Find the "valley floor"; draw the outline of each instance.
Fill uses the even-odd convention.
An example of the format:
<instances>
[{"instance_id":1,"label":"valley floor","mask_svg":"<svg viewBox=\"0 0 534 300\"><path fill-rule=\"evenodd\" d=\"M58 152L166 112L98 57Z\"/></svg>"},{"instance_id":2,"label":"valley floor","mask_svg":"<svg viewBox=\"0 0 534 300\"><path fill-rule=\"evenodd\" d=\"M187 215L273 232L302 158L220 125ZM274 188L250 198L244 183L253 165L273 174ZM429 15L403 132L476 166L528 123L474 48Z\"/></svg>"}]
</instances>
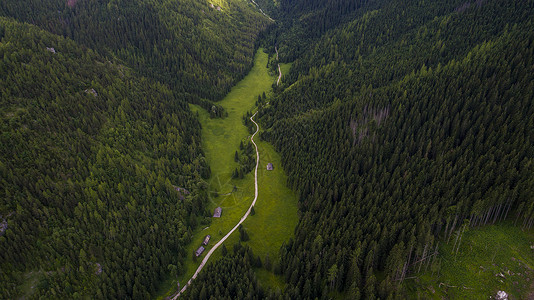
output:
<instances>
[{"instance_id":1,"label":"valley floor","mask_svg":"<svg viewBox=\"0 0 534 300\"><path fill-rule=\"evenodd\" d=\"M250 141L250 134L243 124L243 114L255 111L255 102L260 94L269 92L276 77L270 76L266 67L268 56L261 48L256 54L254 66L247 76L234 87L231 91L219 104L228 112L228 116L224 118L211 119L208 112L195 105L190 105L193 112L198 114L202 127L203 148L212 172L209 181L209 210L213 211L217 206L222 208L222 218L212 218L211 224L199 225L187 250L188 256L184 267L185 273L179 279L181 287L190 279L208 251L230 231L245 214L254 198L254 171L250 172L241 179L232 179L232 173L238 166L234 159L235 152L239 150L240 143ZM286 186L286 176L282 168L279 154L274 151L274 147L256 136L254 140L257 144L260 157L258 171L258 197L254 213L242 224L251 239L246 242L262 260L268 255L271 261L277 261L280 246L292 236L298 219L296 194ZM280 281L271 272L258 272L258 277L263 284L279 286ZM205 235L211 235L211 239L204 253L194 262L191 254L201 245ZM229 249L239 241L239 233L235 232L223 243ZM176 291L176 281L167 283L168 293L163 296L168 296ZM222 253L218 250L213 253L208 263L216 263ZM271 172L266 169L268 162L275 166Z\"/></svg>"}]
</instances>

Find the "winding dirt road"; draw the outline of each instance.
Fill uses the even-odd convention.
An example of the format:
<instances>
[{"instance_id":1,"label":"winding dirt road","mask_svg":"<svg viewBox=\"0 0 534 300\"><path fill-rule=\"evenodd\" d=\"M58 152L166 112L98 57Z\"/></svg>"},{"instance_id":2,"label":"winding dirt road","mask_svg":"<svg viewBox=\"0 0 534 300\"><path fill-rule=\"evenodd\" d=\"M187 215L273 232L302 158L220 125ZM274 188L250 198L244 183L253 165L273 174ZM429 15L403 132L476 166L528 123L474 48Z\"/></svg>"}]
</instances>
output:
<instances>
[{"instance_id":1,"label":"winding dirt road","mask_svg":"<svg viewBox=\"0 0 534 300\"><path fill-rule=\"evenodd\" d=\"M278 86L282 76L281 67L280 69L280 64L278 63L279 76L277 82L277 86ZM277 62L278 60L278 51L276 45L275 47L276 54Z\"/></svg>"},{"instance_id":2,"label":"winding dirt road","mask_svg":"<svg viewBox=\"0 0 534 300\"><path fill-rule=\"evenodd\" d=\"M277 82L277 87L279 84L280 80L282 76L280 65L281 64L278 64L279 74L279 76Z\"/></svg>"},{"instance_id":3,"label":"winding dirt road","mask_svg":"<svg viewBox=\"0 0 534 300\"><path fill-rule=\"evenodd\" d=\"M252 3L257 6L257 7L261 13L269 19L269 20L274 21L274 19L273 19L263 11L259 5L253 0L251 0Z\"/></svg>"},{"instance_id":4,"label":"winding dirt road","mask_svg":"<svg viewBox=\"0 0 534 300\"><path fill-rule=\"evenodd\" d=\"M256 163L254 176L255 186L255 194L254 199L251 204L247 211L237 224L218 242L211 248L204 258L192 277L183 287L179 292L172 297L173 300L175 300L185 291L200 272L208 261L211 256L218 247L223 244L223 243L247 218L250 214L252 208L255 204L257 200L258 196L258 178L259 154L257 145L254 141L254 136L259 132L259 127L257 123L253 119L257 113L256 111L249 119L256 125L256 130L251 137L251 141L254 145L256 153Z\"/></svg>"}]
</instances>

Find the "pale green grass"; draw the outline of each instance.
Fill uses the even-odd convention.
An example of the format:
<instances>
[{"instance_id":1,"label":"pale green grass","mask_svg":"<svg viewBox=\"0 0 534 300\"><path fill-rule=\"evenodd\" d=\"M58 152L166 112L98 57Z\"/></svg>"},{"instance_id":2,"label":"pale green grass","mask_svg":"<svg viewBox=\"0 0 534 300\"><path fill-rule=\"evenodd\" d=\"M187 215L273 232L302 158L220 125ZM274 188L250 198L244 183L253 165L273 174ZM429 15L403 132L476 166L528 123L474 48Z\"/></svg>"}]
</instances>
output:
<instances>
[{"instance_id":1,"label":"pale green grass","mask_svg":"<svg viewBox=\"0 0 534 300\"><path fill-rule=\"evenodd\" d=\"M280 63L280 68L282 73L282 77L281 82L283 81L283 77L287 75L289 72L293 63Z\"/></svg>"},{"instance_id":2,"label":"pale green grass","mask_svg":"<svg viewBox=\"0 0 534 300\"><path fill-rule=\"evenodd\" d=\"M292 235L298 219L297 210L297 199L295 193L286 186L287 178L281 166L281 159L278 153L274 152L274 147L267 142L257 141L260 154L260 162L258 172L259 197L255 207L256 214L248 218L244 223L245 228L249 231L250 239L249 244L252 248L255 254L260 256L263 260L268 253L272 261L277 260L278 251L283 242L287 240ZM268 163L273 163L274 167L273 171L267 171L266 167Z\"/></svg>"},{"instance_id":3,"label":"pale green grass","mask_svg":"<svg viewBox=\"0 0 534 300\"><path fill-rule=\"evenodd\" d=\"M509 221L494 225L478 228L472 228L465 232L457 255L452 253L453 237L448 245L440 246L440 256L441 262L438 277L436 268L433 277L430 269L417 275L417 279L412 279L406 282L413 299L487 299L491 296L495 296L497 291L502 290L508 293L512 299L527 299L528 292L534 292L534 251L530 247L534 242L534 230L524 232L518 227L513 225ZM504 277L496 276L501 273Z\"/></svg>"},{"instance_id":4,"label":"pale green grass","mask_svg":"<svg viewBox=\"0 0 534 300\"><path fill-rule=\"evenodd\" d=\"M25 274L24 275L24 280L21 286L20 285L20 290L23 292L21 299L26 299L32 297L38 289L38 285L40 280L44 278L44 272L42 271L32 271Z\"/></svg>"},{"instance_id":5,"label":"pale green grass","mask_svg":"<svg viewBox=\"0 0 534 300\"><path fill-rule=\"evenodd\" d=\"M255 269L256 274L259 282L265 287L268 287L273 290L280 289L278 290L283 291L286 285L283 276L279 275L275 275L274 273L267 270L263 268L257 268L259 269Z\"/></svg>"},{"instance_id":6,"label":"pale green grass","mask_svg":"<svg viewBox=\"0 0 534 300\"><path fill-rule=\"evenodd\" d=\"M276 77L269 75L266 66L268 56L260 48L255 57L254 66L247 76L235 86L227 96L218 103L229 113L225 119L210 119L209 114L198 106L190 105L193 112L198 113L202 128L202 145L213 176L209 179L210 201L208 208L212 211L220 205L223 209L221 218L213 218L208 228L199 228L194 232L192 241L187 248L188 257L184 266L186 273L179 278L179 282L183 285L191 278L205 254L199 257L195 263L192 259L192 253L200 246L207 233L212 237L205 253L233 227L246 212L254 197L254 171L250 172L242 179L232 179L231 174L238 165L234 160L234 152L239 149L239 143L250 139L250 135L242 122L242 116L249 111L255 111L255 104L258 95L269 92ZM297 212L297 198L293 191L286 187L286 178L280 163L280 157L268 143L259 141L258 134L255 138L260 154L260 164L258 172L259 194L255 209L256 214L248 218L243 224L251 239L247 243L263 260L268 253L274 263L277 259L278 251L283 242L288 240L293 233L298 219ZM224 243L230 252L233 244L239 242L239 234L236 230ZM163 297L175 292L176 281L169 279L164 285L168 291ZM211 257L209 263L215 263L222 253L217 250ZM275 166L274 171L266 171L267 162L272 162ZM229 195L216 197L215 192L219 194L232 193ZM278 281L266 280L266 286ZM235 185L238 191L231 193Z\"/></svg>"}]
</instances>

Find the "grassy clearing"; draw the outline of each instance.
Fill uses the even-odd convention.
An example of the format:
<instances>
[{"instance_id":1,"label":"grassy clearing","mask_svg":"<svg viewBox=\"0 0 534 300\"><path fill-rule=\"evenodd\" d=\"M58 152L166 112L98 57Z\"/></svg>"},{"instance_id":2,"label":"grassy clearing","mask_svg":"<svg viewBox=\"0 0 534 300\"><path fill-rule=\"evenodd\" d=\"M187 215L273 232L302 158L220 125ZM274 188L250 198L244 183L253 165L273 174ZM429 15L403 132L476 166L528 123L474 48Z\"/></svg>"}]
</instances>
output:
<instances>
[{"instance_id":1,"label":"grassy clearing","mask_svg":"<svg viewBox=\"0 0 534 300\"><path fill-rule=\"evenodd\" d=\"M440 246L440 263L436 265L433 277L430 268L415 279L407 282L407 286L414 299L487 299L491 296L495 296L496 292L501 290L506 292L510 295L510 299L533 299L526 296L534 291L534 250L530 248L534 243L534 231L524 232L518 227L513 226L512 222L505 222L495 225L471 229L465 232L457 255L452 253L453 241L446 245Z\"/></svg>"},{"instance_id":2,"label":"grassy clearing","mask_svg":"<svg viewBox=\"0 0 534 300\"><path fill-rule=\"evenodd\" d=\"M187 248L189 255L186 259L185 274L178 279L181 284L187 282L199 265L204 255L193 261L192 254L200 245L207 234L213 236L205 253L231 229L246 212L254 197L254 175L253 170L242 179L232 179L232 172L239 165L234 160L234 152L239 149L240 142L248 140L251 136L242 122L242 117L246 112L254 110L257 97L264 92L268 93L276 77L270 76L266 67L268 55L259 49L255 57L254 66L247 76L234 87L231 91L219 104L229 113L225 119L210 119L209 114L198 106L190 105L192 111L198 114L202 127L203 148L213 176L209 179L210 201L209 208L212 212L219 205L223 209L221 218L213 218L208 227L202 226L195 231L191 243ZM297 198L293 191L286 187L286 177L281 167L280 158L271 145L265 142L260 142L257 135L255 139L260 153L260 163L258 173L259 194L255 209L256 214L248 218L243 224L250 237L247 243L263 261L268 253L273 262L277 259L280 246L292 235L298 219L297 212ZM260 280L267 285L280 286L280 279L264 270L258 271ZM224 242L230 252L233 245L239 241L239 233L237 231ZM176 281L169 280L164 284L169 290L165 297L176 290ZM212 256L209 263L215 263L221 256L221 251L216 251ZM274 171L267 171L266 166L269 161L275 165Z\"/></svg>"},{"instance_id":3,"label":"grassy clearing","mask_svg":"<svg viewBox=\"0 0 534 300\"><path fill-rule=\"evenodd\" d=\"M23 283L20 287L22 294L21 298L24 299L32 297L38 289L39 282L43 279L44 279L44 272L42 271L32 271L25 274L24 275L24 279Z\"/></svg>"},{"instance_id":4,"label":"grassy clearing","mask_svg":"<svg viewBox=\"0 0 534 300\"><path fill-rule=\"evenodd\" d=\"M278 289L282 292L286 285L283 276L277 275L263 268L257 268L259 269L255 269L256 275L258 279L259 282L264 286L276 291Z\"/></svg>"},{"instance_id":5,"label":"grassy clearing","mask_svg":"<svg viewBox=\"0 0 534 300\"><path fill-rule=\"evenodd\" d=\"M256 214L248 218L244 225L249 233L251 239L249 243L255 254L260 256L263 260L268 253L272 259L277 258L278 251L283 242L288 240L288 237L292 235L298 219L297 212L297 202L295 193L286 186L286 176L281 166L281 159L278 153L275 152L273 146L266 142L262 141L257 142L260 154L260 166L258 172L259 197L255 209ZM268 171L266 167L268 163L273 163L274 167L273 171Z\"/></svg>"},{"instance_id":6,"label":"grassy clearing","mask_svg":"<svg viewBox=\"0 0 534 300\"><path fill-rule=\"evenodd\" d=\"M280 63L280 68L282 73L282 77L281 82L282 82L284 75L285 77L288 73L289 75L289 71L292 65L292 63Z\"/></svg>"}]
</instances>

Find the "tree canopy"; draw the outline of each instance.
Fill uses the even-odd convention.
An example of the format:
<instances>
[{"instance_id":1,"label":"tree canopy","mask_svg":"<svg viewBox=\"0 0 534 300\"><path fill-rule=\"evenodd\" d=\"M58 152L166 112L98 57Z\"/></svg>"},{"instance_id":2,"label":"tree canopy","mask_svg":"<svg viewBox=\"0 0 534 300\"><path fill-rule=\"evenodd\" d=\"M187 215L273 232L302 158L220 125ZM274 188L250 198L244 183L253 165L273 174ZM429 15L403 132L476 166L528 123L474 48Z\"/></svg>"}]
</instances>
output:
<instances>
[{"instance_id":1,"label":"tree canopy","mask_svg":"<svg viewBox=\"0 0 534 300\"><path fill-rule=\"evenodd\" d=\"M277 43L282 57L296 59L278 92L258 114L265 131L261 137L274 144L288 173L289 185L299 191L301 216L295 237L281 251L281 271L289 285L285 293L290 298L324 297L330 293L340 293L358 299L386 298L404 293L398 287L407 273L417 271L423 263L428 265L440 239L449 239L452 234L466 225L479 226L513 216L523 228L531 228L534 218L533 144L532 140L534 107L532 66L534 50L533 1L450 1L446 2L410 1L374 1L356 9L329 1L299 7L300 1L285 1L288 16L303 16L287 21L286 28L273 30L270 38ZM305 44L305 49L290 49L296 44ZM336 16L331 24L328 13Z\"/></svg>"}]
</instances>

